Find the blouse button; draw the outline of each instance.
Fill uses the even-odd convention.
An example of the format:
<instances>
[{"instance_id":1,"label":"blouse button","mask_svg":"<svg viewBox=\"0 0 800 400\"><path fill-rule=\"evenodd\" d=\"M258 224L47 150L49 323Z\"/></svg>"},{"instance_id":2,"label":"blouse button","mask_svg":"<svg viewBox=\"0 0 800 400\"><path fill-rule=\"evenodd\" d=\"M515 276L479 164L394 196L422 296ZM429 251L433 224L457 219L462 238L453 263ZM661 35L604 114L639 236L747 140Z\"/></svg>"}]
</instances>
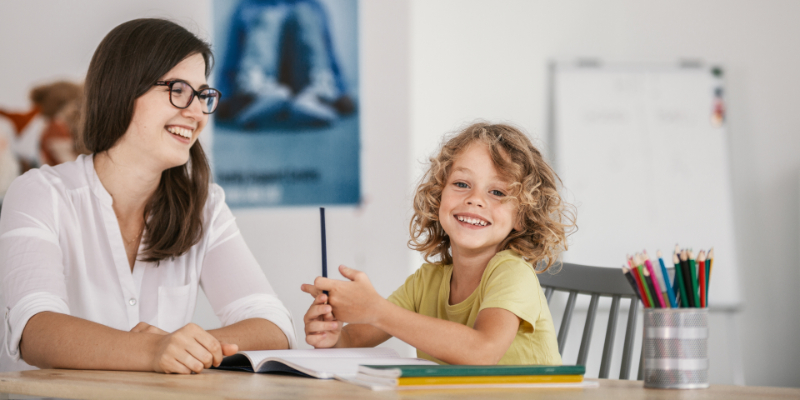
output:
<instances>
[{"instance_id":1,"label":"blouse button","mask_svg":"<svg viewBox=\"0 0 800 400\"><path fill-rule=\"evenodd\" d=\"M137 302L135 298L131 298L130 300L129 298L129 303L131 306L135 306Z\"/></svg>"}]
</instances>

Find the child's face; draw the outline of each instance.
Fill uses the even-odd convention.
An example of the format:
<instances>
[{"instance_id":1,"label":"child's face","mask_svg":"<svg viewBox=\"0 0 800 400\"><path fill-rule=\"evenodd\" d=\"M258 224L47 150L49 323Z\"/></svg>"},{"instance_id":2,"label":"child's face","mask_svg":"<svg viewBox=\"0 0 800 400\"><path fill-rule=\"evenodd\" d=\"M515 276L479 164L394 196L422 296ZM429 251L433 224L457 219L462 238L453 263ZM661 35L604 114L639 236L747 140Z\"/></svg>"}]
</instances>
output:
<instances>
[{"instance_id":1,"label":"child's face","mask_svg":"<svg viewBox=\"0 0 800 400\"><path fill-rule=\"evenodd\" d=\"M499 174L491 158L488 147L481 143L473 143L455 159L442 195L439 211L439 219L443 228L450 238L454 259L460 256L471 256L497 252L499 244L506 238L513 228L521 229L516 220L517 203L513 201L502 202L508 191L508 184Z\"/></svg>"}]
</instances>

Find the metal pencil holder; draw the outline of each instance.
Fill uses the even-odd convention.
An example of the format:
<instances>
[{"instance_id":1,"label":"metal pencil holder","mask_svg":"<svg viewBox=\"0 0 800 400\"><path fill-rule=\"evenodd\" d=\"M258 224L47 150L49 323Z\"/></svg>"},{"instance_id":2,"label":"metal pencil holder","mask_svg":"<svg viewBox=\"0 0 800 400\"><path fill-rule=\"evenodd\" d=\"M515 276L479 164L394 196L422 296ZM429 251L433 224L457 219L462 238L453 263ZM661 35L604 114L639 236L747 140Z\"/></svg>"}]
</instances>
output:
<instances>
[{"instance_id":1,"label":"metal pencil holder","mask_svg":"<svg viewBox=\"0 0 800 400\"><path fill-rule=\"evenodd\" d=\"M708 308L684 308L680 309L662 308L645 308L644 320L643 356L644 370L644 387L649 388L678 389L693 389L709 387L708 370Z\"/></svg>"}]
</instances>

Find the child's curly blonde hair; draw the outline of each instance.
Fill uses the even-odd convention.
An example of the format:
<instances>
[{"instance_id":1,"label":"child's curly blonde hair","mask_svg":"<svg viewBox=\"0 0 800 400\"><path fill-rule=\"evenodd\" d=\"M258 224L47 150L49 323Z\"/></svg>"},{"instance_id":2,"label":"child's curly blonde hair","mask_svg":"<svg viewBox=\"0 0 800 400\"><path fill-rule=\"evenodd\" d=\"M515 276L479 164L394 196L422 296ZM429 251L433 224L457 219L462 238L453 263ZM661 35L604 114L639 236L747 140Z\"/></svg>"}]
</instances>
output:
<instances>
[{"instance_id":1,"label":"child's curly blonde hair","mask_svg":"<svg viewBox=\"0 0 800 400\"><path fill-rule=\"evenodd\" d=\"M472 124L445 142L437 155L430 159L430 167L421 179L413 203L414 215L410 223L411 238L408 243L409 247L422 253L426 261L445 265L453 262L450 252L450 241L439 220L439 210L442 193L456 157L470 145L477 142L487 145L494 164L500 173L509 183L509 191L505 201L514 201L518 203L517 218L523 229L519 231L513 229L500 245L500 250L512 249L532 264L539 265L540 272L549 269L558 258L559 254L568 248L566 237L576 229L574 207L561 199L557 186L561 181L526 135L513 126L502 124L490 124L481 122Z\"/></svg>"}]
</instances>

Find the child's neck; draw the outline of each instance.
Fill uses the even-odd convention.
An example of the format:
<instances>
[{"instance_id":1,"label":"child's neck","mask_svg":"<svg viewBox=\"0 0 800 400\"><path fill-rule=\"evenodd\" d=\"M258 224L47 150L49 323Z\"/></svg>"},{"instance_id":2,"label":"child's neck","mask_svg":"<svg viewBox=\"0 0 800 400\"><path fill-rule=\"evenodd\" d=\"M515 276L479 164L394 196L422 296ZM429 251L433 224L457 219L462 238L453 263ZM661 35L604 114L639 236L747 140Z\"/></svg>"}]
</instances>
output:
<instances>
[{"instance_id":1,"label":"child's neck","mask_svg":"<svg viewBox=\"0 0 800 400\"><path fill-rule=\"evenodd\" d=\"M453 250L453 270L450 285L450 291L449 302L451 305L460 303L472 294L479 285L484 272L489 262L494 256L496 252L486 253L488 252L467 255Z\"/></svg>"}]
</instances>

